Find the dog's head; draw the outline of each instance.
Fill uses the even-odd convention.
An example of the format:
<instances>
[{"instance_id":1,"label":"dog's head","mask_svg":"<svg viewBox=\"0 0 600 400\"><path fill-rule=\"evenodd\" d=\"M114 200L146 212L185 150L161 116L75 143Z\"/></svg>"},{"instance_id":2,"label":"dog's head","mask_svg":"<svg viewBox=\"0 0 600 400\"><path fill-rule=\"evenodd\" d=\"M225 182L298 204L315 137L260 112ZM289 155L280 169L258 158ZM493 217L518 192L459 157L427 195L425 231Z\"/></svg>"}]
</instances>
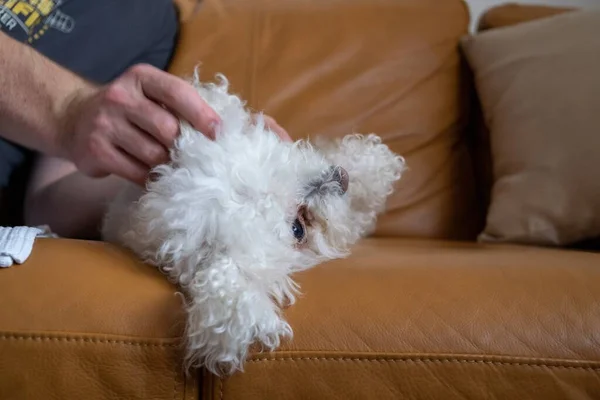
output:
<instances>
[{"instance_id":1,"label":"dog's head","mask_svg":"<svg viewBox=\"0 0 600 400\"><path fill-rule=\"evenodd\" d=\"M286 142L267 129L262 118L252 118L238 97L228 93L226 79L220 85L195 83L200 94L221 116L223 124L214 141L210 140L183 121L181 135L172 151L172 161L155 169L153 178L138 203L136 220L144 224L144 237L154 237L160 244L159 263L167 265L172 258L190 257L197 261L225 253L239 265L248 266L248 271L268 271L269 276L283 276L295 271L307 268L325 260L346 256L350 246L373 229L377 214L383 211L387 196L392 192L394 182L399 179L404 167L404 160L395 154L374 135L351 135L332 141L327 140Z\"/></svg>"}]
</instances>

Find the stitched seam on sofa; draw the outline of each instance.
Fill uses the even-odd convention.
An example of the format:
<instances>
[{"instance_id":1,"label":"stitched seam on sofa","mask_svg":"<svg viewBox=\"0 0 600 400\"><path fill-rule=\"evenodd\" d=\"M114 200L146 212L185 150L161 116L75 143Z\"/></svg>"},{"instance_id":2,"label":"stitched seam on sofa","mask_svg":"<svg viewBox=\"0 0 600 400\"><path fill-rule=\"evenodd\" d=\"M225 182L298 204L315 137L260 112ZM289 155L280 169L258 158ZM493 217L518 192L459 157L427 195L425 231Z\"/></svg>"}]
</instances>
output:
<instances>
[{"instance_id":1,"label":"stitched seam on sofa","mask_svg":"<svg viewBox=\"0 0 600 400\"><path fill-rule=\"evenodd\" d=\"M219 384L220 398L218 399L223 400L224 398L224 380L225 379L221 378L219 380Z\"/></svg>"},{"instance_id":2,"label":"stitched seam on sofa","mask_svg":"<svg viewBox=\"0 0 600 400\"><path fill-rule=\"evenodd\" d=\"M144 347L160 347L164 348L169 347L177 347L178 345L174 343L159 343L137 342L128 340L106 339L87 338L69 337L61 337L38 335L8 335L0 335L0 340L9 341L31 341L42 342L46 341L65 342L104 344ZM173 373L173 399L176 400L178 395L177 371L176 364Z\"/></svg>"},{"instance_id":3,"label":"stitched seam on sofa","mask_svg":"<svg viewBox=\"0 0 600 400\"><path fill-rule=\"evenodd\" d=\"M272 361L290 361L294 362L301 361L315 361L370 362L376 362L381 364L398 363L444 364L452 363L453 364L473 364L493 366L512 366L534 368L543 368L563 370L578 370L592 372L600 372L600 364L596 367L545 363L533 361L529 362L523 361L504 361L482 360L452 358L416 357L399 359L379 358L329 357L280 357L278 358L258 358L246 361L249 363L262 363ZM219 377L219 400L224 400L224 379Z\"/></svg>"},{"instance_id":4,"label":"stitched seam on sofa","mask_svg":"<svg viewBox=\"0 0 600 400\"><path fill-rule=\"evenodd\" d=\"M173 371L173 400L176 400L177 398L178 391L177 386L178 386L177 381L177 373L176 364Z\"/></svg>"},{"instance_id":5,"label":"stitched seam on sofa","mask_svg":"<svg viewBox=\"0 0 600 400\"><path fill-rule=\"evenodd\" d=\"M20 341L18 340L31 341L46 341L69 342L80 342L100 344L107 344L124 345L146 347L177 347L178 343L160 343L138 342L130 340L108 339L87 338L81 337L59 337L39 335L0 335L0 340L13 340Z\"/></svg>"},{"instance_id":6,"label":"stitched seam on sofa","mask_svg":"<svg viewBox=\"0 0 600 400\"><path fill-rule=\"evenodd\" d=\"M301 350L293 350L291 351L280 351L270 354L260 353L253 356L250 360L281 359L307 359L311 358L332 359L365 359L382 360L386 359L393 360L415 360L413 359L442 360L448 359L455 360L477 360L532 364L532 363L557 365L578 364L586 363L600 366L600 360L586 360L569 358L551 357L515 356L508 355L492 354L432 352L392 352L388 353L382 352L347 351Z\"/></svg>"},{"instance_id":7,"label":"stitched seam on sofa","mask_svg":"<svg viewBox=\"0 0 600 400\"><path fill-rule=\"evenodd\" d=\"M187 399L194 399L196 400L198 396L195 391L198 387L199 382L195 379L189 379L191 375L188 375L188 371L177 369L182 365L178 363L174 363L173 377L174 383L174 387L173 398L174 400L179 398L184 400ZM182 389L181 396L180 398L179 385ZM177 379L178 375L181 379L179 382ZM193 374L196 376L198 374Z\"/></svg>"},{"instance_id":8,"label":"stitched seam on sofa","mask_svg":"<svg viewBox=\"0 0 600 400\"><path fill-rule=\"evenodd\" d=\"M450 363L473 364L500 366L522 366L534 368L566 369L587 370L587 371L600 372L600 362L598 366L585 366L545 363L533 361L529 362L523 361L505 361L483 360L464 359L452 358L410 358L398 359L376 358L362 358L340 357L289 357L285 358L260 358L246 361L249 363L261 363L267 361L339 361L362 362L395 363L412 363L439 364Z\"/></svg>"}]
</instances>

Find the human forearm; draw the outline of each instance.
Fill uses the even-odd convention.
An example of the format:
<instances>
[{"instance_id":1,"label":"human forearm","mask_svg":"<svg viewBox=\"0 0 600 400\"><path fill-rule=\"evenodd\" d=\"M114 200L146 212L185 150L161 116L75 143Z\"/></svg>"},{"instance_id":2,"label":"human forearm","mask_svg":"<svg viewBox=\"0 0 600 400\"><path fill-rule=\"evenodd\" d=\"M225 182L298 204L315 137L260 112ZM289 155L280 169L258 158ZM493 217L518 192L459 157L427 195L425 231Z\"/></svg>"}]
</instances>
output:
<instances>
[{"instance_id":1,"label":"human forearm","mask_svg":"<svg viewBox=\"0 0 600 400\"><path fill-rule=\"evenodd\" d=\"M53 62L28 46L20 43L0 31L0 111L0 136L29 148L52 155L61 156L57 138L65 128L67 104L79 93L91 89L91 85L81 78Z\"/></svg>"},{"instance_id":2,"label":"human forearm","mask_svg":"<svg viewBox=\"0 0 600 400\"><path fill-rule=\"evenodd\" d=\"M0 136L50 156L68 159L85 175L99 177L114 174L143 185L151 168L168 160L168 151L179 132L178 117L182 117L203 133L211 137L220 118L205 102L194 88L183 80L149 65L134 65L110 83L97 86L70 72L29 47L14 40L0 32Z\"/></svg>"}]
</instances>

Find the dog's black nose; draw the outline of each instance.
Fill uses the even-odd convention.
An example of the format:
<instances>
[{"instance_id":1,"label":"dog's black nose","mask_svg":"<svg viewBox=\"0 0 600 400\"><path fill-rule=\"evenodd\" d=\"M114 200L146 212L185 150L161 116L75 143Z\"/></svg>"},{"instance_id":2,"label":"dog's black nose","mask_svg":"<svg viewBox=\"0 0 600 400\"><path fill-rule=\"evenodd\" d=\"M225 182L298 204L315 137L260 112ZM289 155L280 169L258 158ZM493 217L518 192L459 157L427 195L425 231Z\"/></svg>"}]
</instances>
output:
<instances>
[{"instance_id":1,"label":"dog's black nose","mask_svg":"<svg viewBox=\"0 0 600 400\"><path fill-rule=\"evenodd\" d=\"M333 179L339 183L342 190L342 194L346 193L348 189L349 183L349 176L346 170L340 166L338 166L334 168Z\"/></svg>"}]
</instances>

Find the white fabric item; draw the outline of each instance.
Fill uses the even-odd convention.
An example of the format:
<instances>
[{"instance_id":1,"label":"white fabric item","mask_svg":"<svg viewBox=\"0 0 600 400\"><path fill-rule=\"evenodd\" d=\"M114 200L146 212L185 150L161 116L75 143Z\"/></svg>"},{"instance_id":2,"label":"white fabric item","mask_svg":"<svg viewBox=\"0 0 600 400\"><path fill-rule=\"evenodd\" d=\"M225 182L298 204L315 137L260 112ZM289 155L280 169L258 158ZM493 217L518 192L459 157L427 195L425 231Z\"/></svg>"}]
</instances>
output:
<instances>
[{"instance_id":1,"label":"white fabric item","mask_svg":"<svg viewBox=\"0 0 600 400\"><path fill-rule=\"evenodd\" d=\"M19 227L0 227L0 268L11 267L14 263L21 264L27 260L31 253L35 239L38 237L56 237L47 226L35 227L17 226Z\"/></svg>"}]
</instances>

